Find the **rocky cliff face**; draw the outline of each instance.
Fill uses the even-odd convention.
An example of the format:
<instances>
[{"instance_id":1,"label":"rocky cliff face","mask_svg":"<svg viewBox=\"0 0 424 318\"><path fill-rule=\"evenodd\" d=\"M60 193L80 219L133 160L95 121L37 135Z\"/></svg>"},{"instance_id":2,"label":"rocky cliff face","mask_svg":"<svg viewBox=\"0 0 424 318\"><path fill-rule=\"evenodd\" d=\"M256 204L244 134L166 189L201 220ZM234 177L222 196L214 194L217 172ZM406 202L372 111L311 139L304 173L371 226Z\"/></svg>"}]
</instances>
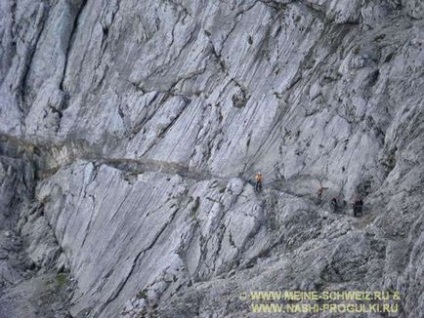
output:
<instances>
[{"instance_id":1,"label":"rocky cliff face","mask_svg":"<svg viewBox=\"0 0 424 318\"><path fill-rule=\"evenodd\" d=\"M421 317L424 312L424 271L423 166L424 6L420 0L306 0L302 1L276 0L195 0L125 0L5 0L0 2L0 142L0 215L4 244L0 241L1 280L0 317L62 317L69 313L74 317L256 317L247 303L237 299L241 292L257 290L398 290L401 295L399 317ZM364 217L353 218L350 205L357 193L365 199ZM335 194L350 204L337 215L330 212L329 199ZM251 179L259 169L264 176L264 193L255 195ZM321 187L327 188L320 202L314 193ZM25 300L17 306L13 294ZM330 317L331 313L318 313L316 317Z\"/></svg>"}]
</instances>

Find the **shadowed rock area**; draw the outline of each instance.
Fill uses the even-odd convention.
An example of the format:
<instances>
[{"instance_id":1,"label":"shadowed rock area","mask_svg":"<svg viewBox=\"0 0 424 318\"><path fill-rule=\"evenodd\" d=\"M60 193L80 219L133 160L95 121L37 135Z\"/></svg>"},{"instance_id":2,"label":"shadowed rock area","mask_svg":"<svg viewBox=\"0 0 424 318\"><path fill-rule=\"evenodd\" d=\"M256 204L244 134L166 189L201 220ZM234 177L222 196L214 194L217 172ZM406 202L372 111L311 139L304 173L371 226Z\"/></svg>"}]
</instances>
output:
<instances>
[{"instance_id":1,"label":"shadowed rock area","mask_svg":"<svg viewBox=\"0 0 424 318\"><path fill-rule=\"evenodd\" d=\"M424 313L424 210L422 205L424 176L424 4L418 0L260 0L95 0L2 0L0 10L0 318L29 317L121 318L152 317L170 318L199 317L422 317ZM395 312L333 313L329 312L255 313L252 308L251 291L383 291L400 295ZM357 195L364 200L363 214L354 218L351 205ZM254 175L258 170L264 175L263 193L254 192ZM329 200L334 196L347 203L334 214ZM321 199L315 193L324 187Z\"/></svg>"}]
</instances>

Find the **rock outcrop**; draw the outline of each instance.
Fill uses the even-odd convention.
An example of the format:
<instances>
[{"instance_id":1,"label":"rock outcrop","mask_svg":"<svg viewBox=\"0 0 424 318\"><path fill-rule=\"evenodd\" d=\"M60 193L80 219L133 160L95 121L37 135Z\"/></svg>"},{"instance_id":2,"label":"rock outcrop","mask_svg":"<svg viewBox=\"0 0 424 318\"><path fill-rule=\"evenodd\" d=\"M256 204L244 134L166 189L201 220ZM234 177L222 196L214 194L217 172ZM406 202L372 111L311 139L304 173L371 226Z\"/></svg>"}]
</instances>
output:
<instances>
[{"instance_id":1,"label":"rock outcrop","mask_svg":"<svg viewBox=\"0 0 424 318\"><path fill-rule=\"evenodd\" d=\"M424 129L423 113L424 5L418 0L363 1L355 0L212 0L109 1L65 0L0 1L0 221L5 241L0 240L1 283L0 317L70 316L75 317L256 317L249 303L238 298L246 292L258 290L343 290L400 291L398 317L421 317L424 312L422 263L424 259L423 181ZM351 204L357 194L365 200L364 214L359 218L352 217ZM255 194L251 177L259 169L264 176L264 193ZM348 204L336 214L332 213L328 200L335 195ZM17 295L27 295L20 308L10 301ZM357 313L355 317L377 317L375 313ZM326 189L319 200L314 193L322 187ZM331 317L332 313L320 312L315 317ZM50 279L49 288L38 282ZM312 317L311 312L296 315Z\"/></svg>"}]
</instances>

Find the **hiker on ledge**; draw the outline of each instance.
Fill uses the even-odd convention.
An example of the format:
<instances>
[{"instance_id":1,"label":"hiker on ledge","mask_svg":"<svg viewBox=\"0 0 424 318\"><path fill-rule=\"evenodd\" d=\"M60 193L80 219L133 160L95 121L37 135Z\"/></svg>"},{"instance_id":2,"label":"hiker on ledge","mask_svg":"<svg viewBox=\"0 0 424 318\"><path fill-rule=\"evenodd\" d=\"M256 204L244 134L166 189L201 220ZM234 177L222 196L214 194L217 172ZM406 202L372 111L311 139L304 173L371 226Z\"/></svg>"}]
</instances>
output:
<instances>
[{"instance_id":1,"label":"hiker on ledge","mask_svg":"<svg viewBox=\"0 0 424 318\"><path fill-rule=\"evenodd\" d=\"M328 187L322 187L322 186L317 190L316 195L317 193L317 197L320 201L321 200L323 195L324 191L328 189Z\"/></svg>"},{"instance_id":2,"label":"hiker on ledge","mask_svg":"<svg viewBox=\"0 0 424 318\"><path fill-rule=\"evenodd\" d=\"M338 211L339 206L338 201L336 197L333 197L330 202L332 209L334 213L337 213Z\"/></svg>"},{"instance_id":3,"label":"hiker on ledge","mask_svg":"<svg viewBox=\"0 0 424 318\"><path fill-rule=\"evenodd\" d=\"M354 201L353 206L353 213L354 217L359 216L360 213L362 216L363 205L363 201L360 196L357 196Z\"/></svg>"},{"instance_id":4,"label":"hiker on ledge","mask_svg":"<svg viewBox=\"0 0 424 318\"><path fill-rule=\"evenodd\" d=\"M255 191L257 192L261 192L262 190L262 185L263 177L261 173L259 172L258 172L255 177L256 184L255 185Z\"/></svg>"}]
</instances>

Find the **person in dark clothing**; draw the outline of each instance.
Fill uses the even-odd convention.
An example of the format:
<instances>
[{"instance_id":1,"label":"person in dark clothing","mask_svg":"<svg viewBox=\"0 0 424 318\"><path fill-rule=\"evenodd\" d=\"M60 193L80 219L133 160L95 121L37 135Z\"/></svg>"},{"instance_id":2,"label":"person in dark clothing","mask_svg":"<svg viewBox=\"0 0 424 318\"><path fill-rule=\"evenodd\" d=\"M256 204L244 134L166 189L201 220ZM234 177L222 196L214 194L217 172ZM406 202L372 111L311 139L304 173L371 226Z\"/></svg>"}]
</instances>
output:
<instances>
[{"instance_id":1,"label":"person in dark clothing","mask_svg":"<svg viewBox=\"0 0 424 318\"><path fill-rule=\"evenodd\" d=\"M360 197L356 197L356 198L353 204L353 213L354 217L358 217L360 213L362 216L363 205L363 201Z\"/></svg>"},{"instance_id":2,"label":"person in dark clothing","mask_svg":"<svg viewBox=\"0 0 424 318\"><path fill-rule=\"evenodd\" d=\"M339 206L338 207L338 202L336 197L333 197L330 202L332 209L334 213L337 213Z\"/></svg>"},{"instance_id":3,"label":"person in dark clothing","mask_svg":"<svg viewBox=\"0 0 424 318\"><path fill-rule=\"evenodd\" d=\"M324 191L324 188L322 187L317 190L317 195L318 199L321 199Z\"/></svg>"}]
</instances>

